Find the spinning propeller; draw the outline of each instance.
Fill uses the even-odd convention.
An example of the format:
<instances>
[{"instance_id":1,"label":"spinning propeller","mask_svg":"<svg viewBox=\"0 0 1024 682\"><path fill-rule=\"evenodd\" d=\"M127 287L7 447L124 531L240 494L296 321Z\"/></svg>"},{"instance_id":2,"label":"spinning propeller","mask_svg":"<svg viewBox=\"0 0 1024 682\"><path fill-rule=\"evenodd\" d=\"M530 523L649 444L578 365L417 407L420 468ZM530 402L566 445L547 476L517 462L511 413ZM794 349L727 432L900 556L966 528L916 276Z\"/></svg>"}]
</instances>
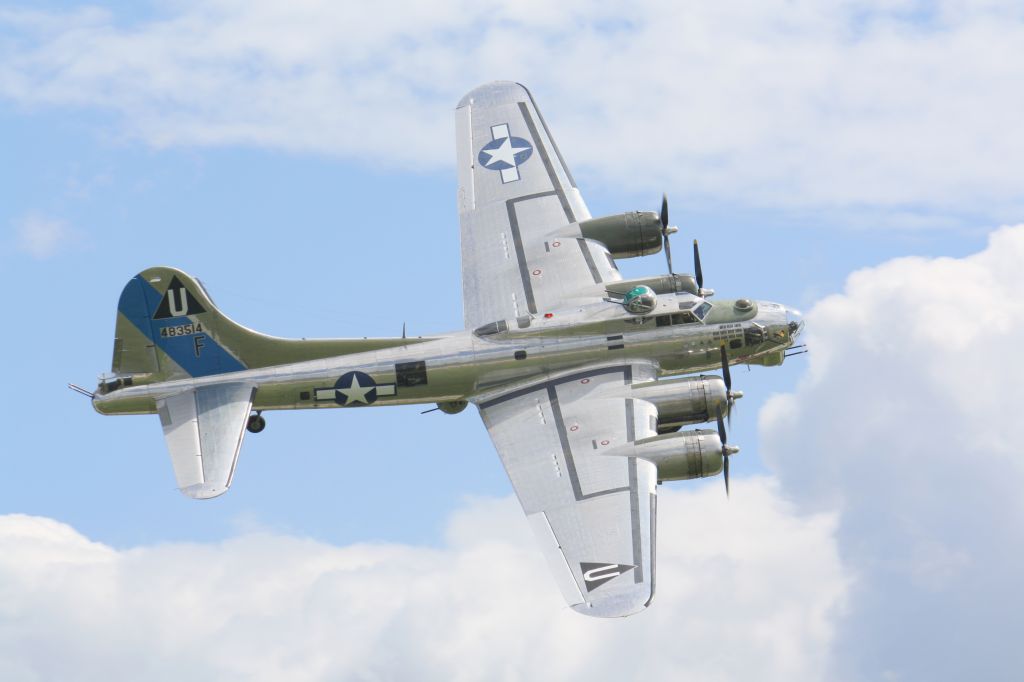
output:
<instances>
[{"instance_id":1,"label":"spinning propeller","mask_svg":"<svg viewBox=\"0 0 1024 682\"><path fill-rule=\"evenodd\" d=\"M720 345L723 377L726 386L728 407L727 418L731 429L731 417L733 408L736 400L743 397L743 392L739 390L733 392L732 387L731 375L726 348L724 344Z\"/></svg>"},{"instance_id":2,"label":"spinning propeller","mask_svg":"<svg viewBox=\"0 0 1024 682\"><path fill-rule=\"evenodd\" d=\"M722 445L721 453L723 458L723 473L727 496L729 496L729 460L731 456L739 452L740 448L736 446L727 445L727 435L722 414L721 406L718 407L717 422L718 431Z\"/></svg>"},{"instance_id":3,"label":"spinning propeller","mask_svg":"<svg viewBox=\"0 0 1024 682\"><path fill-rule=\"evenodd\" d=\"M669 235L678 231L677 227L669 225L667 194L663 194L660 212L660 219L664 251L666 256L669 274L674 276L671 253ZM694 274L698 290L698 295L705 297L713 295L715 290L703 288L703 276L700 258L698 242L693 240Z\"/></svg>"},{"instance_id":4,"label":"spinning propeller","mask_svg":"<svg viewBox=\"0 0 1024 682\"><path fill-rule=\"evenodd\" d=\"M729 497L729 460L730 456L739 452L739 447L727 445L727 435L724 423L721 404L719 404L717 414L717 426L722 446L723 466L723 473L727 495ZM733 391L726 347L723 343L720 347L722 361L723 377L727 392L728 418L731 429L731 415L736 400L743 397L742 391Z\"/></svg>"},{"instance_id":5,"label":"spinning propeller","mask_svg":"<svg viewBox=\"0 0 1024 682\"><path fill-rule=\"evenodd\" d=\"M663 196L660 213L660 219L662 230L663 244L667 260L669 275L673 274L669 235L678 229L668 225L669 217L668 210L667 195L663 193Z\"/></svg>"}]
</instances>

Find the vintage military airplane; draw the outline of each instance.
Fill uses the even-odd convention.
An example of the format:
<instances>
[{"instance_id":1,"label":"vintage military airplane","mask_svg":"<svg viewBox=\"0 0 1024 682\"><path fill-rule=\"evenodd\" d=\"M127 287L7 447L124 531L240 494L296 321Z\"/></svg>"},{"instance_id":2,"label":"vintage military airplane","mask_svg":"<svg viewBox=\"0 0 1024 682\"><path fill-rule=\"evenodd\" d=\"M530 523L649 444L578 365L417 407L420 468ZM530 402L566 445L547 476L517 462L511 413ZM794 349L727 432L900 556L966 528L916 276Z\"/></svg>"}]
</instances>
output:
<instances>
[{"instance_id":1,"label":"vintage military airplane","mask_svg":"<svg viewBox=\"0 0 1024 682\"><path fill-rule=\"evenodd\" d=\"M708 301L695 241L695 277L672 272L667 204L663 198L660 214L640 211L593 219L530 93L521 85L499 81L467 93L456 109L465 330L424 338L288 340L255 333L221 314L200 282L169 266L146 269L127 283L118 303L112 370L90 394L96 411L105 414L159 414L180 491L194 499L222 495L231 484L245 430L263 431L265 410L427 403L453 414L473 403L478 409L565 599L576 611L593 616L625 616L650 605L654 590L656 484L665 481L711 476L723 471L728 492L729 457L739 449L727 443L723 421L741 392L732 390L729 364L779 365L803 326L796 312L781 305L746 299ZM625 281L614 260L656 253L665 248L669 274ZM718 428L678 431L682 425L715 422ZM721 367L723 377L697 374Z\"/></svg>"}]
</instances>

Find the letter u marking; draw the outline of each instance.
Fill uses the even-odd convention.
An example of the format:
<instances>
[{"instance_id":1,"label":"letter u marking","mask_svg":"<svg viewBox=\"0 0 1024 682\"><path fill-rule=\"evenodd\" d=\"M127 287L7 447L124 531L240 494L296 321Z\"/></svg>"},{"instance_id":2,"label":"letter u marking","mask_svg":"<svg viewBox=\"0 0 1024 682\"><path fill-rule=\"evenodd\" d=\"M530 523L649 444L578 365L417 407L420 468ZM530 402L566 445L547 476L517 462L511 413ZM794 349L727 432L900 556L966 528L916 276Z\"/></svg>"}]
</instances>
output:
<instances>
[{"instance_id":1,"label":"letter u marking","mask_svg":"<svg viewBox=\"0 0 1024 682\"><path fill-rule=\"evenodd\" d=\"M175 317L185 316L187 313L187 301L186 290L184 287L174 290L168 290L168 294L169 308L172 316Z\"/></svg>"}]
</instances>

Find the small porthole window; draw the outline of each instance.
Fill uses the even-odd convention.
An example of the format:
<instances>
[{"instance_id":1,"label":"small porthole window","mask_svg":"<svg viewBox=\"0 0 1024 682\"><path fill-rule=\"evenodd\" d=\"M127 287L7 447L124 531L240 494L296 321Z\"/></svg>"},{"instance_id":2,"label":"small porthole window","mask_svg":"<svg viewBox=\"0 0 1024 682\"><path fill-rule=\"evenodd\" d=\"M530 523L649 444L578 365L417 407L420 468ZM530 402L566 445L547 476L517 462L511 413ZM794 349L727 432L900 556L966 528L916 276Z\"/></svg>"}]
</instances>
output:
<instances>
[{"instance_id":1,"label":"small porthole window","mask_svg":"<svg viewBox=\"0 0 1024 682\"><path fill-rule=\"evenodd\" d=\"M525 360L527 356L527 352L524 350L518 350L514 352L514 360Z\"/></svg>"}]
</instances>

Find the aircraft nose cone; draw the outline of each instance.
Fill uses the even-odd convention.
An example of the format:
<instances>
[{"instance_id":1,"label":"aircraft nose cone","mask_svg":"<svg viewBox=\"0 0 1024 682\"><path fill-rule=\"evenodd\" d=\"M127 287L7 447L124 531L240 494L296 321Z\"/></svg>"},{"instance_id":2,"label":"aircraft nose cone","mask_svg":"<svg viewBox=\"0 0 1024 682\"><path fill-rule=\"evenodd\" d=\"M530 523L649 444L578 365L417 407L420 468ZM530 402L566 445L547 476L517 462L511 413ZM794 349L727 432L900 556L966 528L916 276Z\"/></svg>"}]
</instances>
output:
<instances>
[{"instance_id":1,"label":"aircraft nose cone","mask_svg":"<svg viewBox=\"0 0 1024 682\"><path fill-rule=\"evenodd\" d=\"M790 337L794 339L803 331L804 323L802 313L798 310L787 307L785 308L787 325L790 332Z\"/></svg>"}]
</instances>

